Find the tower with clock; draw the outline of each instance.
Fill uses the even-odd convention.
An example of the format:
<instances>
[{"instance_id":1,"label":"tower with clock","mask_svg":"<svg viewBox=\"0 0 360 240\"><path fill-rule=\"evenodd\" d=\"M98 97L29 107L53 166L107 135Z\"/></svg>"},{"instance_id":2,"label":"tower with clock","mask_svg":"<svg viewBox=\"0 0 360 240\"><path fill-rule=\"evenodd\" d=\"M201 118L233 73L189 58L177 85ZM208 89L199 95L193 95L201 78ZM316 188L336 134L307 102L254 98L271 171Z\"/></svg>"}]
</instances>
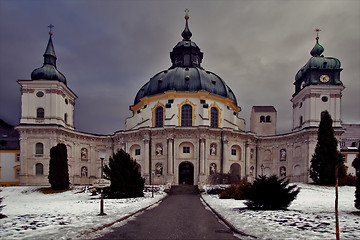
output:
<instances>
[{"instance_id":1,"label":"tower with clock","mask_svg":"<svg viewBox=\"0 0 360 240\"><path fill-rule=\"evenodd\" d=\"M318 34L320 30L316 29L317 34L316 43L310 53L311 57L308 61L297 73L295 77L295 92L291 100L293 104L293 126L292 130L296 131L307 128L318 127L320 122L322 112L327 111L329 112L333 120L333 127L341 127L341 101L342 91L344 88L343 84L340 80L340 73L342 70L340 61L336 58L330 57L326 57L323 55L324 49L319 43L319 39Z\"/></svg>"}]
</instances>

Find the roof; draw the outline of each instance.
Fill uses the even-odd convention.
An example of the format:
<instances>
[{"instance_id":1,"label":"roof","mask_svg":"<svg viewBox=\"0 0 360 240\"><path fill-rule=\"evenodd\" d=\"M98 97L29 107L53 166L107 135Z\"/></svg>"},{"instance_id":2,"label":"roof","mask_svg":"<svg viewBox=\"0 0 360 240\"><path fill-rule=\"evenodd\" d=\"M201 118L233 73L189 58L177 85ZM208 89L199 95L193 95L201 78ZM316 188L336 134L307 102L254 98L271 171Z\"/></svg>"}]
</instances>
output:
<instances>
[{"instance_id":1,"label":"roof","mask_svg":"<svg viewBox=\"0 0 360 240\"><path fill-rule=\"evenodd\" d=\"M52 34L50 31L50 35L47 47L43 56L44 56L44 62L43 66L34 70L31 74L31 79L34 80L56 80L62 82L66 85L66 79L64 75L59 71L57 70L56 65L56 59L57 59L54 48L52 40Z\"/></svg>"},{"instance_id":2,"label":"roof","mask_svg":"<svg viewBox=\"0 0 360 240\"><path fill-rule=\"evenodd\" d=\"M0 150L16 150L20 149L19 142L19 134L17 130L11 125L5 122L1 119L0 120Z\"/></svg>"},{"instance_id":3,"label":"roof","mask_svg":"<svg viewBox=\"0 0 360 240\"><path fill-rule=\"evenodd\" d=\"M273 107L275 106L253 106L252 109L253 111L258 112L277 112L275 108Z\"/></svg>"},{"instance_id":4,"label":"roof","mask_svg":"<svg viewBox=\"0 0 360 240\"><path fill-rule=\"evenodd\" d=\"M192 35L188 26L188 15L185 16L186 22L185 28L181 35L184 39L175 46L170 54L172 65L168 70L161 71L151 78L138 92L134 101L134 105L140 102L141 98L165 93L166 91L189 92L193 92L206 91L213 95L231 99L236 106L237 106L236 98L233 92L219 76L209 71L204 70L201 64L203 58L203 54L198 46L190 39Z\"/></svg>"}]
</instances>

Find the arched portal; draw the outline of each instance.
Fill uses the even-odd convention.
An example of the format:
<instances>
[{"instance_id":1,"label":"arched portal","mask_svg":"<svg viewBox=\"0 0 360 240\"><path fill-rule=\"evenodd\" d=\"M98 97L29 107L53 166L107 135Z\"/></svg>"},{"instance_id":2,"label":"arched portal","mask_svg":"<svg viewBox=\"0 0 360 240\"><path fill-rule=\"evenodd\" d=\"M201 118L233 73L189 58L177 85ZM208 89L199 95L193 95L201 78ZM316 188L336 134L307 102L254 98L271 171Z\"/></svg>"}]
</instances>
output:
<instances>
[{"instance_id":1,"label":"arched portal","mask_svg":"<svg viewBox=\"0 0 360 240\"><path fill-rule=\"evenodd\" d=\"M193 185L194 183L194 167L192 163L188 162L182 162L179 166L179 184L186 184Z\"/></svg>"}]
</instances>

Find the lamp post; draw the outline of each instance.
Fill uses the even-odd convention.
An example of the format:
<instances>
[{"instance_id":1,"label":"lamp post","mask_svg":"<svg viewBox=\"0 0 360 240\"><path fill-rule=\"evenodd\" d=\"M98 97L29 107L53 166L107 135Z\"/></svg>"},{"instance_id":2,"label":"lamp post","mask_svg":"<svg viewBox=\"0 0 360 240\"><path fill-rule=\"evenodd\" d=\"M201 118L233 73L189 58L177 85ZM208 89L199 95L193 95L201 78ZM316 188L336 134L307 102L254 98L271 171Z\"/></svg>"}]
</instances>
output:
<instances>
[{"instance_id":1,"label":"lamp post","mask_svg":"<svg viewBox=\"0 0 360 240\"><path fill-rule=\"evenodd\" d=\"M154 196L154 191L153 184L153 180L151 184L152 188L151 186L152 192L152 199ZM152 175L152 181L155 175L155 170L153 170L151 171Z\"/></svg>"},{"instance_id":2,"label":"lamp post","mask_svg":"<svg viewBox=\"0 0 360 240\"><path fill-rule=\"evenodd\" d=\"M105 215L107 214L104 213L104 209L103 192L103 188L101 188L101 193L100 210L100 214L99 214L100 216ZM105 157L105 151L99 151L99 155L101 162L101 179L103 179L103 161Z\"/></svg>"}]
</instances>

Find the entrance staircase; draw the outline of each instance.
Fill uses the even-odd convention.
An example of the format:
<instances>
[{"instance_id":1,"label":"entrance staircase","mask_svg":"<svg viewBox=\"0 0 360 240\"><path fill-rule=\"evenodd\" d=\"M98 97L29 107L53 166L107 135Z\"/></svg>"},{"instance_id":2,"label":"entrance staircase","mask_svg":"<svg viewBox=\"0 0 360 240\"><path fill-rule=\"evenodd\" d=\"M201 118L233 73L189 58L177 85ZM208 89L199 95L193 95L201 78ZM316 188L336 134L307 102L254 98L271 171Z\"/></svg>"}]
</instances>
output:
<instances>
[{"instance_id":1,"label":"entrance staircase","mask_svg":"<svg viewBox=\"0 0 360 240\"><path fill-rule=\"evenodd\" d=\"M184 184L180 185L174 185L172 186L169 194L172 195L195 195L199 194L199 190L197 185L191 185Z\"/></svg>"}]
</instances>

